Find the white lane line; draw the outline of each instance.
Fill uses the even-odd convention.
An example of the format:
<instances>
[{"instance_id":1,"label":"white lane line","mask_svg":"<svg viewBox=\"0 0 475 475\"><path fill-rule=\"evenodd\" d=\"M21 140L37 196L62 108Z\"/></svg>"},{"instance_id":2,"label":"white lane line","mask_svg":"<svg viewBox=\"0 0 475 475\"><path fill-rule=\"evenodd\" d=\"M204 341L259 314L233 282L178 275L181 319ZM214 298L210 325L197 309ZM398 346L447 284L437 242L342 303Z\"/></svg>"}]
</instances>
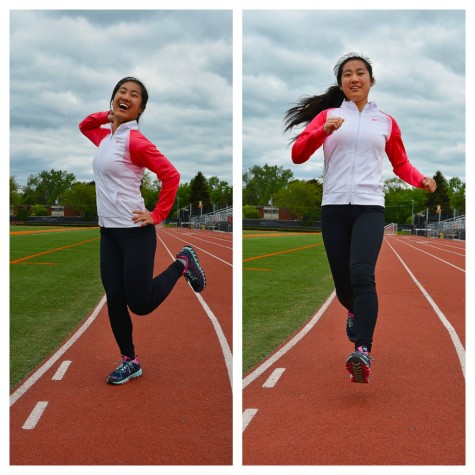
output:
<instances>
[{"instance_id":1,"label":"white lane line","mask_svg":"<svg viewBox=\"0 0 475 475\"><path fill-rule=\"evenodd\" d=\"M41 417L49 402L45 401L39 401L34 408L27 419L22 427L22 429L29 430L31 430L35 428Z\"/></svg>"},{"instance_id":2,"label":"white lane line","mask_svg":"<svg viewBox=\"0 0 475 475\"><path fill-rule=\"evenodd\" d=\"M428 301L444 326L447 330L451 338L458 356L464 378L465 378L465 351L463 346L457 333L453 327L435 302L422 285L417 279L403 260L391 245L386 238L386 241L412 279L421 291L424 296Z\"/></svg>"},{"instance_id":3,"label":"white lane line","mask_svg":"<svg viewBox=\"0 0 475 475\"><path fill-rule=\"evenodd\" d=\"M276 384L284 372L286 368L276 368L269 377L263 385L263 387L267 388L271 388L275 387Z\"/></svg>"},{"instance_id":4,"label":"white lane line","mask_svg":"<svg viewBox=\"0 0 475 475\"><path fill-rule=\"evenodd\" d=\"M223 354L226 366L231 387L233 387L232 367L233 369L232 354L230 348L221 326L218 320L203 298L200 294L193 292L205 311L213 326L217 335ZM173 260L176 258L174 256L161 238L157 232L157 237L160 241Z\"/></svg>"},{"instance_id":5,"label":"white lane line","mask_svg":"<svg viewBox=\"0 0 475 475\"><path fill-rule=\"evenodd\" d=\"M400 240L396 240L418 251L428 255L436 259L465 273L466 272L465 270L450 263L428 252L422 250L416 247L411 245L406 242ZM387 239L386 240L388 243Z\"/></svg>"},{"instance_id":6,"label":"white lane line","mask_svg":"<svg viewBox=\"0 0 475 475\"><path fill-rule=\"evenodd\" d=\"M258 411L258 409L254 409L250 408L252 409L247 409L243 412L242 419L242 433L246 429L251 421Z\"/></svg>"},{"instance_id":7,"label":"white lane line","mask_svg":"<svg viewBox=\"0 0 475 475\"><path fill-rule=\"evenodd\" d=\"M56 381L62 380L72 361L66 360L61 363L61 364L52 378L52 380L58 380Z\"/></svg>"},{"instance_id":8,"label":"white lane line","mask_svg":"<svg viewBox=\"0 0 475 475\"><path fill-rule=\"evenodd\" d=\"M24 394L48 371L81 336L94 321L106 302L106 296L104 295L101 300L87 320L84 323L58 351L47 361L31 376L10 396L10 407Z\"/></svg>"},{"instance_id":9,"label":"white lane line","mask_svg":"<svg viewBox=\"0 0 475 475\"><path fill-rule=\"evenodd\" d=\"M193 247L203 252L231 267L233 267L233 264L226 261L213 254L193 243ZM171 237L172 237L181 241L186 244L190 244L189 240L185 240L180 237L175 235L171 233L165 233L167 234ZM211 243L209 244L216 245L215 243ZM157 233L157 238L158 236L158 231Z\"/></svg>"},{"instance_id":10,"label":"white lane line","mask_svg":"<svg viewBox=\"0 0 475 475\"><path fill-rule=\"evenodd\" d=\"M232 249L232 240L228 239L221 239L214 236L212 236L206 235L204 239L202 236L204 235L201 235L195 232L193 233L171 233L173 232L167 230L166 232L170 235L176 235L193 237L195 239L221 247L225 248L226 249ZM227 244L231 244L231 246L220 244L215 241L221 241ZM197 237L200 236L202 237Z\"/></svg>"},{"instance_id":11,"label":"white lane line","mask_svg":"<svg viewBox=\"0 0 475 475\"><path fill-rule=\"evenodd\" d=\"M334 290L325 302L302 330L297 334L279 350L247 376L243 380L242 389L244 389L251 383L261 375L277 361L299 342L313 327L318 321L327 309L335 297L335 292Z\"/></svg>"}]
</instances>

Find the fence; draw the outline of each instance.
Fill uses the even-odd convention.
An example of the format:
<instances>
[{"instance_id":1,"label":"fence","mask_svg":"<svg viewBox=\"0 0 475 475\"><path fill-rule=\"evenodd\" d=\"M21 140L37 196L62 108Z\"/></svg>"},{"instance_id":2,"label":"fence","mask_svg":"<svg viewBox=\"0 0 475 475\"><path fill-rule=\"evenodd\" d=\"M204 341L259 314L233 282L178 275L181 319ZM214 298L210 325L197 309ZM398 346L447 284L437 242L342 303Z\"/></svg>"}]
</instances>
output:
<instances>
[{"instance_id":1,"label":"fence","mask_svg":"<svg viewBox=\"0 0 475 475\"><path fill-rule=\"evenodd\" d=\"M404 234L404 233L421 236L437 238L466 240L466 216L464 215L437 222L428 223L425 227L421 227L406 225L403 226L393 223L385 227L385 234Z\"/></svg>"},{"instance_id":2,"label":"fence","mask_svg":"<svg viewBox=\"0 0 475 475\"><path fill-rule=\"evenodd\" d=\"M232 206L201 215L191 217L189 222L181 222L180 227L188 227L194 229L208 229L227 232L232 232L232 225L233 207Z\"/></svg>"}]
</instances>

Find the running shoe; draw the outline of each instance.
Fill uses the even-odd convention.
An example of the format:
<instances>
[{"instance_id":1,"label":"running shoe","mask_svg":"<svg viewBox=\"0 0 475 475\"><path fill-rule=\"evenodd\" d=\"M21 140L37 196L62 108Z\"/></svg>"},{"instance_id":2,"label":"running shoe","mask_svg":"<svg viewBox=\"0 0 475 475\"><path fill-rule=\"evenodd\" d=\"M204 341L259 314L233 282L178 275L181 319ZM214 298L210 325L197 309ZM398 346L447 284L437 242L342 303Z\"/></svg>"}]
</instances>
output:
<instances>
[{"instance_id":1,"label":"running shoe","mask_svg":"<svg viewBox=\"0 0 475 475\"><path fill-rule=\"evenodd\" d=\"M140 363L137 355L133 361L129 357L122 355L122 362L119 367L112 372L108 377L107 382L111 384L123 384L127 382L132 378L136 378L142 375L142 371Z\"/></svg>"},{"instance_id":2,"label":"running shoe","mask_svg":"<svg viewBox=\"0 0 475 475\"><path fill-rule=\"evenodd\" d=\"M346 368L350 375L350 381L356 383L368 383L370 378L371 370L371 358L368 351L367 351L366 347L360 346L355 352L351 353L346 362Z\"/></svg>"},{"instance_id":3,"label":"running shoe","mask_svg":"<svg viewBox=\"0 0 475 475\"><path fill-rule=\"evenodd\" d=\"M350 342L355 342L356 340L356 331L354 319L354 314L348 311L347 315L346 326L346 330L347 336Z\"/></svg>"},{"instance_id":4,"label":"running shoe","mask_svg":"<svg viewBox=\"0 0 475 475\"><path fill-rule=\"evenodd\" d=\"M204 272L200 264L197 256L195 251L191 246L187 245L177 254L176 259L184 259L187 263L184 270L183 274L185 278L190 284L194 291L198 293L203 291L206 285L206 277Z\"/></svg>"}]
</instances>

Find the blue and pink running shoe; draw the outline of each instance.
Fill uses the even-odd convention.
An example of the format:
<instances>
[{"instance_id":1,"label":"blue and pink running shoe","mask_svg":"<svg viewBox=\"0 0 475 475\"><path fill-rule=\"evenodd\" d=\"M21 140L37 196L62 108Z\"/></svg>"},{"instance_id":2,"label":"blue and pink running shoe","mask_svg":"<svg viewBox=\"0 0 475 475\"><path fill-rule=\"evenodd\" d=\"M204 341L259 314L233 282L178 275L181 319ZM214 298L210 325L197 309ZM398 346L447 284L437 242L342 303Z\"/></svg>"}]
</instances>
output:
<instances>
[{"instance_id":1,"label":"blue and pink running shoe","mask_svg":"<svg viewBox=\"0 0 475 475\"><path fill-rule=\"evenodd\" d=\"M356 331L354 319L354 314L348 311L347 314L346 326L346 330L347 336L350 342L355 342L356 340Z\"/></svg>"},{"instance_id":2,"label":"blue and pink running shoe","mask_svg":"<svg viewBox=\"0 0 475 475\"><path fill-rule=\"evenodd\" d=\"M183 274L185 278L189 283L195 292L199 293L203 291L206 286L206 277L204 271L201 266L195 251L191 246L187 245L176 255L176 259L184 259L187 263L184 270Z\"/></svg>"},{"instance_id":3,"label":"blue and pink running shoe","mask_svg":"<svg viewBox=\"0 0 475 475\"><path fill-rule=\"evenodd\" d=\"M126 383L132 378L136 378L142 375L142 371L140 363L137 356L133 360L126 356L122 355L122 362L108 377L107 381L109 384L113 384L117 385Z\"/></svg>"}]
</instances>

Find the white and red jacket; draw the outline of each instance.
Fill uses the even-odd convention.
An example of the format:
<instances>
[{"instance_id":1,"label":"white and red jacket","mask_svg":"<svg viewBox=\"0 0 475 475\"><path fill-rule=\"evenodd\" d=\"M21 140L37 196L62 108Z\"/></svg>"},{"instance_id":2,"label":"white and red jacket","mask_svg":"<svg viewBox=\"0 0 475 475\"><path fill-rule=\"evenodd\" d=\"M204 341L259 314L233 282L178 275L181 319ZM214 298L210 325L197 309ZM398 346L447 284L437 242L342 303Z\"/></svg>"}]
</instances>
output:
<instances>
[{"instance_id":1,"label":"white and red jacket","mask_svg":"<svg viewBox=\"0 0 475 475\"><path fill-rule=\"evenodd\" d=\"M374 102L368 102L361 112L353 101L343 101L341 107L324 110L315 117L300 134L292 148L292 159L294 163L302 163L308 160L314 152L323 145L324 149L324 177L322 205L337 204L375 205L384 206L384 199L382 169L385 154L389 158L395 174L406 182L416 187L423 188L422 181L424 177L409 161L402 141L400 129L393 118L379 110ZM330 135L325 132L323 128L327 118L332 116L345 118L341 127Z\"/></svg>"},{"instance_id":2,"label":"white and red jacket","mask_svg":"<svg viewBox=\"0 0 475 475\"><path fill-rule=\"evenodd\" d=\"M141 181L145 168L149 169L156 174L162 185L159 198L155 208L151 213L155 224L164 220L168 215L173 205L180 180L179 173L166 157L138 130L138 124L135 120L121 124L112 135L110 128L101 127L108 123L108 111L91 114L79 124L80 131L98 147L93 163L99 221L99 225L105 227L136 227L141 225L132 221L132 211L137 210L145 211L144 201L140 191Z\"/></svg>"}]
</instances>

